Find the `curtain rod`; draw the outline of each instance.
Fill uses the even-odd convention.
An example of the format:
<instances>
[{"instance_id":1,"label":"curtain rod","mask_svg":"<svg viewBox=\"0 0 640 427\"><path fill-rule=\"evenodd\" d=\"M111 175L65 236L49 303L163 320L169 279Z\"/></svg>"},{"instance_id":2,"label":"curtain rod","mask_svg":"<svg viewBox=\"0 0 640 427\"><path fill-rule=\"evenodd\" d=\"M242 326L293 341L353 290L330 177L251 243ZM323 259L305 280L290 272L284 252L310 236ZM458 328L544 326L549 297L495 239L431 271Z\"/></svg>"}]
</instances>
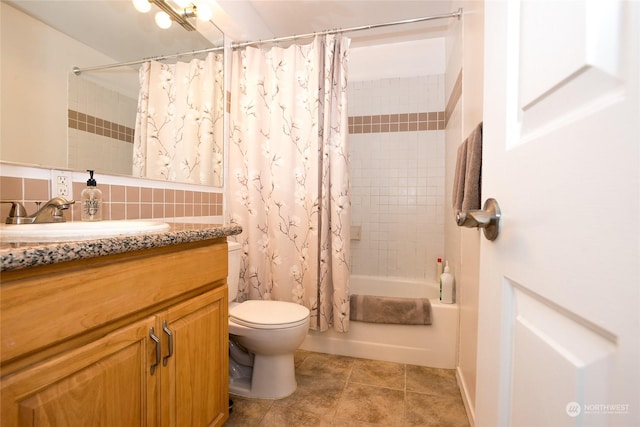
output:
<instances>
[{"instance_id":1,"label":"curtain rod","mask_svg":"<svg viewBox=\"0 0 640 427\"><path fill-rule=\"evenodd\" d=\"M237 49L256 45L280 42L325 35L331 35L380 28L397 25L415 23L433 20L449 18L460 18L464 9L460 8L457 11L445 14L402 20L376 24L353 27L341 29L328 30L300 35L289 36L269 39L249 42L244 42L230 45L232 49ZM159 61L177 58L184 56L191 56L223 50L224 46L205 49L162 56L151 57L139 60L111 64L86 68L74 67L72 70L75 75L79 75L84 72L135 65L150 61Z\"/></svg>"},{"instance_id":2,"label":"curtain rod","mask_svg":"<svg viewBox=\"0 0 640 427\"><path fill-rule=\"evenodd\" d=\"M178 58L184 56L192 56L204 53L219 51L224 50L223 46L211 48L186 52L168 55L157 56L131 61L84 68L74 67L72 70L75 75L80 75L81 73L106 69L122 67L141 64L148 61L160 61L168 59Z\"/></svg>"},{"instance_id":3,"label":"curtain rod","mask_svg":"<svg viewBox=\"0 0 640 427\"><path fill-rule=\"evenodd\" d=\"M306 38L325 35L331 35L357 31L381 28L395 25L415 23L446 18L455 18L459 19L462 14L462 8L459 8L457 11L445 14L389 22L384 23L360 26L341 29L328 30L300 35L289 36L257 41L239 43L232 45L233 49L256 45L281 42L282 41L288 41L302 38Z\"/></svg>"}]
</instances>

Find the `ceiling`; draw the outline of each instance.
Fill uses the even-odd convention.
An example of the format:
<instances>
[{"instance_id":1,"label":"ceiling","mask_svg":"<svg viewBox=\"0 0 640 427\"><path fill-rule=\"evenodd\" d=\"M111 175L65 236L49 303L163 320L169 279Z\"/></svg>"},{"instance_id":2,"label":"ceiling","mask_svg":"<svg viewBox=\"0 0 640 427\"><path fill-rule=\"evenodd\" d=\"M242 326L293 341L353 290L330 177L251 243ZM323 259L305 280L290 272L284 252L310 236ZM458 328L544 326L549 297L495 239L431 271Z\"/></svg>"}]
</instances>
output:
<instances>
[{"instance_id":1,"label":"ceiling","mask_svg":"<svg viewBox=\"0 0 640 427\"><path fill-rule=\"evenodd\" d=\"M224 14L219 18L218 25L236 41L249 41L304 34L326 30L341 29L403 20L448 13L453 11L452 0L338 0L249 0L245 1L229 0L217 0ZM352 41L352 46L373 43L389 42L441 36L447 24L447 19L413 24L408 24L381 29L352 32L348 34Z\"/></svg>"},{"instance_id":2,"label":"ceiling","mask_svg":"<svg viewBox=\"0 0 640 427\"><path fill-rule=\"evenodd\" d=\"M215 26L210 23L197 23L198 32L189 32L174 24L169 30L160 30L154 23L152 13L142 14L134 9L130 0L3 0L64 33L119 61L128 61L168 54L202 49L223 44L217 26L235 42L264 40L271 38L304 34L331 29L340 29L396 21L452 12L451 0L340 0L217 0L207 0L213 6ZM449 20L432 21L347 33L352 39L352 47L441 36Z\"/></svg>"}]
</instances>

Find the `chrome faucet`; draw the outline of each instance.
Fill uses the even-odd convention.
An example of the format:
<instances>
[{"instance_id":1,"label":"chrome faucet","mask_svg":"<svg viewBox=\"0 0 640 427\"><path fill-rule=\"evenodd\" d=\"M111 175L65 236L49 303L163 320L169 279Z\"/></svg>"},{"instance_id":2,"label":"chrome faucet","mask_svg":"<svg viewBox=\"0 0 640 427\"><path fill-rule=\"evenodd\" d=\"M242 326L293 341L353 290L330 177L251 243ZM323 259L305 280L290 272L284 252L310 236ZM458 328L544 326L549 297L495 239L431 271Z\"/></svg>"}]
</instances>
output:
<instances>
[{"instance_id":1,"label":"chrome faucet","mask_svg":"<svg viewBox=\"0 0 640 427\"><path fill-rule=\"evenodd\" d=\"M15 201L0 201L0 203L11 203L12 205L9 215L6 219L6 224L23 224L46 223L65 222L65 219L63 215L63 210L69 209L71 205L76 202L73 200L68 200L62 197L54 197L37 210L34 214L28 216L22 203Z\"/></svg>"}]
</instances>

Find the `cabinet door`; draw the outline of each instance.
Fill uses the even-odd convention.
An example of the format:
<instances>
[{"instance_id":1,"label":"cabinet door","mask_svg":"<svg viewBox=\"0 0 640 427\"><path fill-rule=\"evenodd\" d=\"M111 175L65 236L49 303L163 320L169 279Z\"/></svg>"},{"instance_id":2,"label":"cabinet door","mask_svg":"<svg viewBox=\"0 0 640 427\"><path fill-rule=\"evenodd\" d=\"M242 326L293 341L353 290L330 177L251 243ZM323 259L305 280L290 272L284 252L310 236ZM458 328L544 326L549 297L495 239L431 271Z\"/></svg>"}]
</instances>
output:
<instances>
[{"instance_id":1,"label":"cabinet door","mask_svg":"<svg viewBox=\"0 0 640 427\"><path fill-rule=\"evenodd\" d=\"M162 425L175 427L188 426L196 427L221 425L228 417L228 320L227 289L225 285L169 309L161 316L172 336L173 350L171 357L167 357L170 353L168 345L171 341L167 333L163 331L163 355L162 380Z\"/></svg>"},{"instance_id":2,"label":"cabinet door","mask_svg":"<svg viewBox=\"0 0 640 427\"><path fill-rule=\"evenodd\" d=\"M153 316L117 330L89 344L28 368L3 379L1 392L2 416L2 426L63 426L68 427L105 426L156 426L158 415L159 371L151 376L150 367L155 361L155 345L149 336L150 328L154 326L157 319Z\"/></svg>"}]
</instances>

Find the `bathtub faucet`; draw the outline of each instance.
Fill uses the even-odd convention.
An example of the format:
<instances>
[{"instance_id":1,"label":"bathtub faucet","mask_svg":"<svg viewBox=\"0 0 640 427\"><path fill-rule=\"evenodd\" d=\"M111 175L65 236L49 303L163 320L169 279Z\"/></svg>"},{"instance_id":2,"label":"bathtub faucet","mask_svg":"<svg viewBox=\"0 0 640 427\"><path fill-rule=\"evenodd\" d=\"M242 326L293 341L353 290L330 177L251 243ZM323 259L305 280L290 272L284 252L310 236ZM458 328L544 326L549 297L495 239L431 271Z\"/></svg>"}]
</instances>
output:
<instances>
[{"instance_id":1,"label":"bathtub faucet","mask_svg":"<svg viewBox=\"0 0 640 427\"><path fill-rule=\"evenodd\" d=\"M1 201L1 203L11 203L12 205L8 216L5 222L8 224L23 224L48 223L65 222L65 219L63 215L63 210L69 209L71 205L76 202L73 200L68 200L62 197L54 197L37 210L34 214L28 216L24 206L22 203L15 201Z\"/></svg>"}]
</instances>

